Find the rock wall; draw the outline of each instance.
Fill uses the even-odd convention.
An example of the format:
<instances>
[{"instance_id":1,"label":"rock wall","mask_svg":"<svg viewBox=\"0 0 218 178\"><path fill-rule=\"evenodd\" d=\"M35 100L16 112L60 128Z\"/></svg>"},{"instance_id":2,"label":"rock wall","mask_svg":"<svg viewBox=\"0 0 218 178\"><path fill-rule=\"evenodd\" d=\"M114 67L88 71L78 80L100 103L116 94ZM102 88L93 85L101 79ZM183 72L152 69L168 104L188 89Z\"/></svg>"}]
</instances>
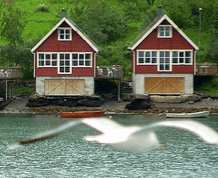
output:
<instances>
[{"instance_id":1,"label":"rock wall","mask_svg":"<svg viewBox=\"0 0 218 178\"><path fill-rule=\"evenodd\" d=\"M104 101L101 97L97 96L82 96L56 97L41 97L37 95L33 95L29 97L28 102L26 105L28 107L40 107L53 105L54 106L63 106L74 107L78 106L95 107L100 107L104 102Z\"/></svg>"}]
</instances>

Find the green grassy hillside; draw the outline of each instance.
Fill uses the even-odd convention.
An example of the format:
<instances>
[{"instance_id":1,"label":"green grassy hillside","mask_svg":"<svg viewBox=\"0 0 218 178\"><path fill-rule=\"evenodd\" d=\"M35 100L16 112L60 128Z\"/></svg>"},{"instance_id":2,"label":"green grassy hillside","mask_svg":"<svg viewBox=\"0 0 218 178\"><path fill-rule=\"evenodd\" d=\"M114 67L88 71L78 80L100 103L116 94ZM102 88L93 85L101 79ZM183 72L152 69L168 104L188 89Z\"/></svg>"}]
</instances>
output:
<instances>
[{"instance_id":1,"label":"green grassy hillside","mask_svg":"<svg viewBox=\"0 0 218 178\"><path fill-rule=\"evenodd\" d=\"M24 41L24 44L18 44L19 50L23 48L28 49L35 45L37 41L47 34L58 22L61 18L60 15L62 7L66 9L68 17L72 19L101 49L99 54L98 61L100 65L109 65L118 64L126 66L126 70L130 75L130 53L127 49L127 46L157 17L157 8L160 3L163 8L163 13L167 14L187 35L196 45L201 44L200 50L197 54L197 62L210 61L216 62L218 58L218 44L216 40L218 41L218 35L216 21L218 14L218 0L212 0L209 1L205 0L179 0L181 1L175 0L126 0L1 0L5 3L0 8L1 19L3 19L3 13L7 7L8 4L19 10L23 13L20 20L25 26L21 35ZM10 42L0 36L0 46L3 47ZM4 57L5 52L2 56L1 61L3 64L3 59L9 59L7 54ZM203 8L202 14L198 12L199 7ZM199 31L200 23L201 21L201 31ZM1 20L1 25L3 24L3 20ZM215 29L212 34L212 29ZM16 56L18 53L12 55ZM14 56L10 58L13 60Z\"/></svg>"}]
</instances>

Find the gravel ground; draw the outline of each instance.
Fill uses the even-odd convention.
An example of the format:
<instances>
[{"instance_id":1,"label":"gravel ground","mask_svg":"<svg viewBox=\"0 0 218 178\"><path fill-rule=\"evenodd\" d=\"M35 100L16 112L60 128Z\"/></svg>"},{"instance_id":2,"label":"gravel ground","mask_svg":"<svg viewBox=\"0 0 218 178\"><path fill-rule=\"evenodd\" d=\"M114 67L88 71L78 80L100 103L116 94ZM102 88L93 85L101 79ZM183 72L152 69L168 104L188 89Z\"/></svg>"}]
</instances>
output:
<instances>
[{"instance_id":1,"label":"gravel ground","mask_svg":"<svg viewBox=\"0 0 218 178\"><path fill-rule=\"evenodd\" d=\"M23 113L44 114L56 114L61 111L68 111L89 110L96 110L103 109L107 112L112 113L136 113L140 114L145 113L160 113L166 110L170 112L195 112L200 111L209 110L213 113L218 113L218 100L216 99L209 99L211 98L201 100L200 102L191 103L187 102L181 103L150 103L152 104L152 108L147 110L143 110L131 111L125 109L126 104L131 103L129 102L128 102L107 101L100 107L74 107L68 108L70 107L53 106L30 108L26 107L26 103L28 102L28 97L23 97L21 98L17 98L9 103L4 109L0 111L0 113Z\"/></svg>"}]
</instances>

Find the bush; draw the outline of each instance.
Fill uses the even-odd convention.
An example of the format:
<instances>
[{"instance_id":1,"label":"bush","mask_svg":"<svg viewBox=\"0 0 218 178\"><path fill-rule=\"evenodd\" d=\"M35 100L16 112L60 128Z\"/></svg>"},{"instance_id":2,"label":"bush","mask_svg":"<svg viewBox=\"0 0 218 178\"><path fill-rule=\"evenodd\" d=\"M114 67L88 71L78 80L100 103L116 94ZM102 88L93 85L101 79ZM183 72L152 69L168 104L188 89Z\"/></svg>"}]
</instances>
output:
<instances>
[{"instance_id":1,"label":"bush","mask_svg":"<svg viewBox=\"0 0 218 178\"><path fill-rule=\"evenodd\" d=\"M26 95L30 95L35 92L35 86L15 86L17 87L13 87L13 93L15 94Z\"/></svg>"},{"instance_id":2,"label":"bush","mask_svg":"<svg viewBox=\"0 0 218 178\"><path fill-rule=\"evenodd\" d=\"M91 39L98 43L102 43L114 41L124 36L126 33L128 29L128 19L125 14L125 13L121 11L116 7L110 5L107 1L102 0L100 1L96 1L98 2L91 4L87 4L91 7L87 7L87 5L82 4L84 5L79 4L72 10L71 14L71 18L75 21L77 25L87 33Z\"/></svg>"},{"instance_id":3,"label":"bush","mask_svg":"<svg viewBox=\"0 0 218 178\"><path fill-rule=\"evenodd\" d=\"M48 10L48 9L47 5L43 4L39 4L38 7L38 11L40 11L47 12Z\"/></svg>"}]
</instances>

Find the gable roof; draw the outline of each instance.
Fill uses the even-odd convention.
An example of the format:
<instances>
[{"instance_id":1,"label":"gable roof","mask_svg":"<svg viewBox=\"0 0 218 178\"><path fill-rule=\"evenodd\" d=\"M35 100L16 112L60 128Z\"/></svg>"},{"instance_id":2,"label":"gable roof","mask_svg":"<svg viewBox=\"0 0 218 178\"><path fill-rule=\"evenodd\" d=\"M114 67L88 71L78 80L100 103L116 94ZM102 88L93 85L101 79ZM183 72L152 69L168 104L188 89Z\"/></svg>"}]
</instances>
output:
<instances>
[{"instance_id":1,"label":"gable roof","mask_svg":"<svg viewBox=\"0 0 218 178\"><path fill-rule=\"evenodd\" d=\"M167 15L164 15L160 16L161 17L155 19L141 34L141 35L127 48L131 50L135 50L135 48L147 37L165 20L167 20L173 27L175 29L192 45L195 49L196 50L198 50L199 49L189 37L181 30L179 28Z\"/></svg>"},{"instance_id":2,"label":"gable roof","mask_svg":"<svg viewBox=\"0 0 218 178\"><path fill-rule=\"evenodd\" d=\"M64 18L63 17L54 28L48 32L46 36L39 41L31 50L31 52L33 52L51 35L63 22L65 22L76 32L81 36L83 40L84 40L90 45L93 50L97 52L99 51L99 47L82 31L74 22L70 20L65 17Z\"/></svg>"}]
</instances>

